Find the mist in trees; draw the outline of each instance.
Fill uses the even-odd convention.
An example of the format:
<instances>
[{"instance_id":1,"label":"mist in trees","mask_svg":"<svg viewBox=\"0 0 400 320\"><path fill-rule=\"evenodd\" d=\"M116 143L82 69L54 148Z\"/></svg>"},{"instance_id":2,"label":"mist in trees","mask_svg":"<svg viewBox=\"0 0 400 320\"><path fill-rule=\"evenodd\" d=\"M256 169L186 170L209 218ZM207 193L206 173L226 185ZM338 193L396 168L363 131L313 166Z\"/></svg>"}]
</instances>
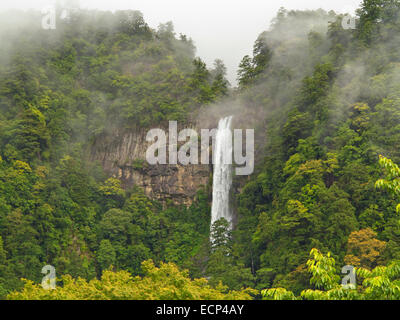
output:
<instances>
[{"instance_id":1,"label":"mist in trees","mask_svg":"<svg viewBox=\"0 0 400 320\"><path fill-rule=\"evenodd\" d=\"M62 280L59 284L62 299L92 299L98 294L105 299L113 299L99 288L109 285L123 288L120 299L230 299L398 299L400 246L399 210L400 73L399 0L364 0L357 12L356 30L342 28L343 15L332 12L279 10L269 29L261 32L253 47L253 54L244 57L239 66L237 88L232 88L226 78L226 68L220 59L209 67L196 55L193 41L186 35L177 35L170 21L154 30L148 26L142 14L136 11L104 12L79 10L50 34L40 27L40 15L36 12L15 13L0 18L0 256L0 297L14 299L54 299L56 294L40 288L41 266L53 264ZM87 155L93 142L118 129L148 128L172 120L188 123L194 119L209 120L227 110L235 114L238 126L256 128L256 172L248 177L235 177L233 202L237 216L235 227L231 232L223 219L211 226L214 242L210 244L210 186L201 187L191 206L161 203L148 197L137 187L123 188L120 180L107 176L100 164L90 162ZM347 263L356 268L358 290L345 290L341 285L341 270ZM90 288L87 292L79 291L80 283ZM185 285L178 289L174 283L179 280ZM169 275L167 283L160 283L165 274ZM160 295L162 285L168 294Z\"/></svg>"}]
</instances>

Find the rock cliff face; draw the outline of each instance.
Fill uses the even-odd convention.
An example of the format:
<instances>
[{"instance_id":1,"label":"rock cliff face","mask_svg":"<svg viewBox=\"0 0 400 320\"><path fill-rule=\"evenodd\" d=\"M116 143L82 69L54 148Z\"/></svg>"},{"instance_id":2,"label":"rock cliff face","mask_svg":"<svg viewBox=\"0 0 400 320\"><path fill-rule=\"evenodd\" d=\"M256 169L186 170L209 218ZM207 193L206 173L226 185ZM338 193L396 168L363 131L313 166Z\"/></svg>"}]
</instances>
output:
<instances>
[{"instance_id":1,"label":"rock cliff face","mask_svg":"<svg viewBox=\"0 0 400 320\"><path fill-rule=\"evenodd\" d=\"M150 197L164 202L170 200L177 204L191 205L198 189L208 183L212 169L211 165L172 165L168 164L164 165L151 165L146 162L146 154L147 148L153 143L145 141L148 129L132 129L130 130L121 130L113 134L105 135L96 139L93 144L91 152L91 161L100 161L106 172L110 175L121 180L124 187L128 188L136 185L144 189L145 193ZM166 136L168 141L168 129L165 129Z\"/></svg>"}]
</instances>

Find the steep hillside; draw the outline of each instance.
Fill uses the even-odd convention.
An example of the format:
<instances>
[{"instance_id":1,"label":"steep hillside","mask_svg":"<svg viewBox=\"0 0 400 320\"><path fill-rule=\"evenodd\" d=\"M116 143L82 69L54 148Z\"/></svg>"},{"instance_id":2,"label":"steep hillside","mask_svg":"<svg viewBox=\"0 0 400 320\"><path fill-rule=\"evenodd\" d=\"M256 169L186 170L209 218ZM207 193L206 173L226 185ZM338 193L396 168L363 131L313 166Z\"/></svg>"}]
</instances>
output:
<instances>
[{"instance_id":1,"label":"steep hillside","mask_svg":"<svg viewBox=\"0 0 400 320\"><path fill-rule=\"evenodd\" d=\"M254 45L252 56L245 56L239 66L238 88L230 89L224 77L225 67L218 59L211 70L195 55L192 41L183 35L175 36L171 22L152 30L137 11L112 13L83 11L50 32L40 28L37 13L20 13L18 28L8 29L7 16L2 19L0 66L0 296L12 298L55 298L60 291L63 297L83 297L76 283L84 283L91 288L87 296L92 298L109 279L111 288L122 287L155 298L235 297L264 299L400 299L399 167L400 115L400 0L364 0L357 12L355 29L342 28L343 16L333 12L280 10L268 30L261 33ZM234 115L234 128L255 128L255 171L252 175L234 177L232 199L237 220L232 231L224 218L210 228L211 166L147 165L145 161L145 133L151 128L167 128L170 119L190 128L214 128L220 116ZM77 282L66 276L63 290L47 292L29 282L21 292L21 277L39 282L42 277L40 270L45 264L56 266L57 274L85 278ZM346 264L357 268L357 290L341 287L342 269ZM157 280L167 278L165 296ZM101 297L110 297L102 288ZM181 274L177 267L189 270Z\"/></svg>"},{"instance_id":2,"label":"steep hillside","mask_svg":"<svg viewBox=\"0 0 400 320\"><path fill-rule=\"evenodd\" d=\"M39 272L45 264L53 264L59 273L92 278L111 265L138 274L142 260L149 258L159 261L170 261L191 265L191 259L199 250L209 231L209 200L207 188L210 175L209 167L157 166L149 168L142 165L145 158L145 132L154 127L168 127L168 120L175 120L190 127L200 107L211 103L228 92L228 84L224 77L225 68L219 60L211 71L194 55L195 49L190 39L183 35L176 36L171 23L167 23L154 30L148 27L139 11L120 11L115 13L91 11L78 11L67 20L57 23L57 30L43 30L40 23L42 16L35 12L20 12L4 13L0 19L1 56L0 61L0 258L0 296L20 286L20 277L37 281L44 276ZM194 204L189 208L172 206L175 204Z\"/></svg>"}]
</instances>

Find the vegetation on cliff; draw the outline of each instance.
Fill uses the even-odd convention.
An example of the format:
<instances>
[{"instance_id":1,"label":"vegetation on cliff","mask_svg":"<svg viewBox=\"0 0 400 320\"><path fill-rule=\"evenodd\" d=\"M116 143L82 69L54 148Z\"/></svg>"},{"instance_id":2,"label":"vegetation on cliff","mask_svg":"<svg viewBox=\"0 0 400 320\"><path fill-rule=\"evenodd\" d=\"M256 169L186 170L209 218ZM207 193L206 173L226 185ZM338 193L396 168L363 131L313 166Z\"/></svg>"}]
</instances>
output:
<instances>
[{"instance_id":1,"label":"vegetation on cliff","mask_svg":"<svg viewBox=\"0 0 400 320\"><path fill-rule=\"evenodd\" d=\"M356 29L342 29L342 16L333 12L280 10L270 29L260 34L254 46L253 56L243 57L238 73L239 87L233 93L224 77L224 68L219 60L211 71L194 53L193 43L185 36L175 37L171 23L160 26L158 30L151 30L138 12L100 13L86 12L75 17L73 23L63 25L50 36L38 27L26 30L23 36L10 33L0 35L9 44L1 48L0 81L0 296L12 299L52 299L215 298L316 299L399 299L400 224L399 209L400 117L400 37L400 0L364 0L359 8ZM235 196L238 226L229 233L226 221L218 221L212 228L214 243L209 245L210 198L206 189L201 189L191 207L162 204L147 197L137 188L124 190L118 180L106 177L100 165L87 161L86 153L93 139L115 127L146 126L168 120L186 121L205 105L211 109L227 106L218 102L225 97L241 105L243 113L266 115L256 121L265 147L257 156L257 169ZM58 289L46 292L37 285L43 276L40 271L45 264L55 265L59 279ZM341 287L341 270L347 263L356 267L357 289ZM159 274L169 274L171 282L160 284Z\"/></svg>"}]
</instances>

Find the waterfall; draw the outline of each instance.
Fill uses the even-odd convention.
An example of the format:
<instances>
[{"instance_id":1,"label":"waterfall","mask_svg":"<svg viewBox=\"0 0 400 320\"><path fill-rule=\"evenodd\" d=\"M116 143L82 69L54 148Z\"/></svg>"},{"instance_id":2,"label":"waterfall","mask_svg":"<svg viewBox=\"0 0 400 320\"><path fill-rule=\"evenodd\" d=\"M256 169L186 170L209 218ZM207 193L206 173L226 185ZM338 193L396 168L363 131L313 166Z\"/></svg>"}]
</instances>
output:
<instances>
[{"instance_id":1,"label":"waterfall","mask_svg":"<svg viewBox=\"0 0 400 320\"><path fill-rule=\"evenodd\" d=\"M232 183L232 133L231 128L232 116L231 116L220 119L216 136L214 155L213 187L213 194L211 216L211 227L218 219L225 218L229 223L231 229L232 227L232 213L230 205L230 191Z\"/></svg>"}]
</instances>

